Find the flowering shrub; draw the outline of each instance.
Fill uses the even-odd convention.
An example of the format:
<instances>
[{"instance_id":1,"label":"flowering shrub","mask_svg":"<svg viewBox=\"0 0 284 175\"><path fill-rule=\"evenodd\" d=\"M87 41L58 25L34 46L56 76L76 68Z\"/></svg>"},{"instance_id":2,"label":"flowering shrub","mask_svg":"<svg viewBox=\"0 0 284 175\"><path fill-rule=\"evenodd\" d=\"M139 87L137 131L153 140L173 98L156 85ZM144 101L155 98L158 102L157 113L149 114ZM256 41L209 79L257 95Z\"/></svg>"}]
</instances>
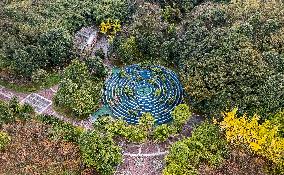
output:
<instances>
[{"instance_id":1,"label":"flowering shrub","mask_svg":"<svg viewBox=\"0 0 284 175\"><path fill-rule=\"evenodd\" d=\"M118 32L121 31L121 25L119 20L114 20L108 19L105 21L101 22L100 27L100 32L104 34L110 35L114 35Z\"/></svg>"},{"instance_id":2,"label":"flowering shrub","mask_svg":"<svg viewBox=\"0 0 284 175\"><path fill-rule=\"evenodd\" d=\"M2 150L10 143L11 139L9 135L7 133L3 132L0 131L0 152Z\"/></svg>"},{"instance_id":3,"label":"flowering shrub","mask_svg":"<svg viewBox=\"0 0 284 175\"><path fill-rule=\"evenodd\" d=\"M221 123L221 127L225 130L226 137L228 141L235 145L245 145L251 150L255 153L261 156L265 157L273 162L282 166L284 165L284 138L279 137L278 132L278 127L274 125L268 120L261 124L258 122L260 118L258 115L255 115L250 119L245 115L241 117L237 117L237 110L236 108L230 112L224 113L224 119Z\"/></svg>"}]
</instances>

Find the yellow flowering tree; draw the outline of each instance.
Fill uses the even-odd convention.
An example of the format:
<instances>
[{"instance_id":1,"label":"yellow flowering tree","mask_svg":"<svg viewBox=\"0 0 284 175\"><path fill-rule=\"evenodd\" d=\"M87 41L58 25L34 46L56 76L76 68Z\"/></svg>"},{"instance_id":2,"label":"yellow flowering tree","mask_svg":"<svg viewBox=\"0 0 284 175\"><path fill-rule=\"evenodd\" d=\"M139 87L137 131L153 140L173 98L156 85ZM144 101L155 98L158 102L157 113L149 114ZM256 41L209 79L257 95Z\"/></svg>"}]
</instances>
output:
<instances>
[{"instance_id":1,"label":"yellow flowering tree","mask_svg":"<svg viewBox=\"0 0 284 175\"><path fill-rule=\"evenodd\" d=\"M119 20L114 20L108 19L105 21L101 22L100 27L100 32L104 34L113 36L114 35L118 32L121 31L121 25Z\"/></svg>"},{"instance_id":2,"label":"yellow flowering tree","mask_svg":"<svg viewBox=\"0 0 284 175\"><path fill-rule=\"evenodd\" d=\"M220 123L221 127L225 131L226 137L228 141L235 145L246 145L250 150L259 155L265 157L280 166L284 166L284 138L280 137L278 133L278 126L273 125L268 119L263 123L259 125L259 116L255 114L252 118L248 118L245 114L241 117L237 117L237 107L235 109L229 112L223 114L225 119Z\"/></svg>"}]
</instances>

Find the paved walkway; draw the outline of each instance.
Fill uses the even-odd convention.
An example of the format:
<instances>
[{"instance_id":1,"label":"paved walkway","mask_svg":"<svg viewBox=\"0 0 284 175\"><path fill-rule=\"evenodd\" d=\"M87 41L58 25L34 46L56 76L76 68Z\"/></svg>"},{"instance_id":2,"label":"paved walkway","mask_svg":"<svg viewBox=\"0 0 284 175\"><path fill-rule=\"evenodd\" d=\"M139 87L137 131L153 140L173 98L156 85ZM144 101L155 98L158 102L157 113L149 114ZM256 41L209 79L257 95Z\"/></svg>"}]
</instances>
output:
<instances>
[{"instance_id":1,"label":"paved walkway","mask_svg":"<svg viewBox=\"0 0 284 175\"><path fill-rule=\"evenodd\" d=\"M31 104L35 109L37 113L42 114L52 115L66 122L68 122L74 125L75 126L79 126L84 128L89 129L93 126L92 125L90 118L85 120L77 121L76 120L65 117L59 114L53 109L52 104L52 99L56 92L57 92L58 86L59 85L57 85L47 89L41 90L35 93L29 93L31 94L25 93L19 93L4 87L0 87L0 99L7 101L13 98L14 96L18 98L20 102L25 103L25 102Z\"/></svg>"},{"instance_id":2,"label":"paved walkway","mask_svg":"<svg viewBox=\"0 0 284 175\"><path fill-rule=\"evenodd\" d=\"M165 163L164 160L165 155L168 153L168 149L170 145L181 138L190 136L191 132L193 128L194 124L200 123L203 119L199 116L194 116L185 126L181 132L180 136L171 138L164 142L159 144L151 142L140 144L127 143L122 141L118 143L123 149L123 163L117 167L115 175L156 175L161 174L163 168ZM92 126L90 118L85 120L80 121L76 121L73 119L68 118L57 113L52 107L52 99L57 91L58 87L57 85L48 89L41 90L35 93L25 94L27 93L19 93L4 87L0 87L0 99L7 101L11 99L15 96L23 103L26 102L30 103L36 109L39 114L45 114L52 115L64 121L72 124L75 126L79 126L90 130Z\"/></svg>"},{"instance_id":3,"label":"paved walkway","mask_svg":"<svg viewBox=\"0 0 284 175\"><path fill-rule=\"evenodd\" d=\"M193 128L194 124L200 123L203 119L199 116L194 116L188 122L179 136L169 139L165 142L159 144L150 142L141 144L137 144L127 143L122 141L118 143L123 149L123 162L117 168L115 175L160 175L165 164L164 159L165 155L168 153L168 149L170 145L181 138L190 136L191 132ZM35 109L37 113L51 115L71 124L82 127L88 129L92 129L91 117L85 120L77 121L73 119L63 116L57 113L53 108L52 103L52 99L58 89L58 85L57 85L50 88L41 90L37 92L33 93L19 93L1 86L0 87L0 99L7 101L11 99L15 96L18 97L19 101L23 103L30 103ZM96 44L104 49L106 53L108 48L107 41L102 40L100 44ZM106 58L103 63L111 70L112 66L111 62Z\"/></svg>"},{"instance_id":4,"label":"paved walkway","mask_svg":"<svg viewBox=\"0 0 284 175\"><path fill-rule=\"evenodd\" d=\"M169 147L175 142L185 137L189 137L193 129L194 125L201 123L204 119L200 116L194 115L188 122L184 127L179 136L170 138L166 141L161 143L157 143L149 142L141 144L137 144L121 142L119 143L123 148L123 163L117 168L116 175L158 175L162 174L162 171L164 167L165 163L164 159L168 152Z\"/></svg>"}]
</instances>

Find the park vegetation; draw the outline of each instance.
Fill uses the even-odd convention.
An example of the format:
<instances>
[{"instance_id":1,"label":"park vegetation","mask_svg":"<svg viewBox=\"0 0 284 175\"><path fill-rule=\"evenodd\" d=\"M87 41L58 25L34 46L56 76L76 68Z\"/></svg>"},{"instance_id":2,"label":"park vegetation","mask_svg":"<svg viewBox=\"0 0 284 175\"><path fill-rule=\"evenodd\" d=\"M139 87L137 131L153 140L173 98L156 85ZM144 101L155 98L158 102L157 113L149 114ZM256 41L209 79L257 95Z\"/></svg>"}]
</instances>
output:
<instances>
[{"instance_id":1,"label":"park vegetation","mask_svg":"<svg viewBox=\"0 0 284 175\"><path fill-rule=\"evenodd\" d=\"M67 1L63 0L35 1L26 0L21 1L7 1L1 2L0 21L0 70L7 80L11 80L20 79L22 84L33 81L33 77L43 71L50 73L57 72L68 65L78 54L73 47L73 36L81 27L93 24L98 25L108 19L113 20L118 20L123 22L128 19L133 10L134 6L131 1L125 0L89 0L82 2L78 0Z\"/></svg>"},{"instance_id":2,"label":"park vegetation","mask_svg":"<svg viewBox=\"0 0 284 175\"><path fill-rule=\"evenodd\" d=\"M176 106L172 112L173 119L172 123L167 124L157 125L155 123L154 117L149 113L143 113L139 120L138 125L133 125L129 124L125 121L120 119L115 119L111 116L107 116L99 118L94 124L94 129L102 133L108 133L115 138L121 137L125 139L130 142L135 142L139 143L149 141L161 142L165 141L169 138L178 135L181 130L186 123L192 116L189 107L185 104L181 104Z\"/></svg>"},{"instance_id":3,"label":"park vegetation","mask_svg":"<svg viewBox=\"0 0 284 175\"><path fill-rule=\"evenodd\" d=\"M190 137L185 137L171 146L165 160L164 175L199 174L201 166L207 166L213 171L225 165L236 150L265 161L264 169L266 174L283 174L284 170L284 37L284 3L280 1L242 0L149 0L140 1L130 0L35 0L7 0L0 3L0 84L21 91L29 91L59 84L59 88L53 99L53 106L59 113L77 120L86 119L102 105L102 90L109 71L104 62L111 62L112 66L122 66L139 63L146 65L158 64L170 68L178 73L185 91L183 103L175 107L172 112L173 122L157 126L151 113L143 113L137 125L130 125L123 120L109 116L101 117L94 122L92 129L87 130L62 121L52 116L36 115L32 107L26 104L20 104L15 98L8 102L0 102L0 155L4 155L5 151L15 154L13 150L15 143L22 143L18 136L22 134L35 140L39 139L33 134L38 131L49 145L69 143L70 149L75 150L71 157L78 162L72 165L79 168L82 161L83 168L71 169L77 172L87 169L100 174L113 174L116 168L122 161L122 148L115 142L120 139L130 142L140 143L147 142L163 142L180 134L184 126L196 113L205 117L206 121L194 128ZM102 52L89 56L80 53L74 46L74 36L82 27L96 26L100 35L108 38L110 46L107 54ZM33 142L22 142L26 146L38 144ZM30 129L34 125L42 129ZM10 171L15 174L27 173ZM157 96L162 92L156 91ZM29 135L23 134L27 130ZM18 128L19 132L12 129Z\"/></svg>"},{"instance_id":4,"label":"park vegetation","mask_svg":"<svg viewBox=\"0 0 284 175\"><path fill-rule=\"evenodd\" d=\"M68 114L77 118L85 118L89 116L93 112L98 109L101 96L101 90L103 86L103 83L99 77L103 75L104 68L98 70L98 73L93 70L94 67L92 63L97 63L90 60L91 63L87 65L86 63L78 60L73 60L71 64L64 70L59 86L58 92L56 94L54 98L54 102L55 106L62 109L62 111ZM90 76L93 74L99 76Z\"/></svg>"},{"instance_id":5,"label":"park vegetation","mask_svg":"<svg viewBox=\"0 0 284 175\"><path fill-rule=\"evenodd\" d=\"M205 122L199 126L192 132L192 136L186 139L179 141L175 143L171 146L169 155L167 155L166 159L167 165L163 172L164 175L181 174L187 175L198 174L197 171L198 167L202 162L206 162L211 166L219 166L228 154L228 145L226 141L222 136L222 134L218 127L211 124L207 122Z\"/></svg>"}]
</instances>

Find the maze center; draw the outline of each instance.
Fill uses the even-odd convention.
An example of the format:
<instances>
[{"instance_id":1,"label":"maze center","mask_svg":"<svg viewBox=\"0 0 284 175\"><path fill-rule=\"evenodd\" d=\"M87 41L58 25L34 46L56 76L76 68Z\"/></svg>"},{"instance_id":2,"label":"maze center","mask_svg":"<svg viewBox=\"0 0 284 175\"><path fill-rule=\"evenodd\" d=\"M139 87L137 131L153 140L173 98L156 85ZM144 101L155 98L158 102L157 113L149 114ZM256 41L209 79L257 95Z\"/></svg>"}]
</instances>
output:
<instances>
[{"instance_id":1,"label":"maze center","mask_svg":"<svg viewBox=\"0 0 284 175\"><path fill-rule=\"evenodd\" d=\"M147 96L152 94L153 93L153 89L151 85L147 84L143 84L141 85L140 85L135 88L137 90L135 90L137 95L140 96Z\"/></svg>"},{"instance_id":2,"label":"maze center","mask_svg":"<svg viewBox=\"0 0 284 175\"><path fill-rule=\"evenodd\" d=\"M176 106L182 102L183 93L183 89L177 75L172 71L160 66L149 66L131 65L113 73L110 78L106 82L106 87L104 93L104 103L111 111L114 117L121 118L128 122L130 124L137 124L142 114L148 112L152 114L157 124L161 124L169 122L172 120L171 112L174 108Z\"/></svg>"}]
</instances>

